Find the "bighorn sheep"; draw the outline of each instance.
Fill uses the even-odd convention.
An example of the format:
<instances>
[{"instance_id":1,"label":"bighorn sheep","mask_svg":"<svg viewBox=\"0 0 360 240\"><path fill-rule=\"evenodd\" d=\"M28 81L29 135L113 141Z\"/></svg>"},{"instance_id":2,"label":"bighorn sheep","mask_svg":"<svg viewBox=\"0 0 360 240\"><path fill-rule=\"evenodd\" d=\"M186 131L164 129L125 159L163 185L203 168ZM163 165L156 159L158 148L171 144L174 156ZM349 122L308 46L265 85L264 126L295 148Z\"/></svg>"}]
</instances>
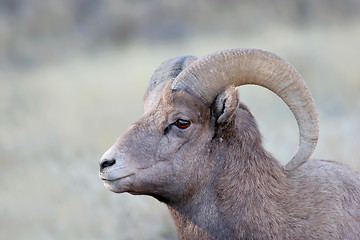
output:
<instances>
[{"instance_id":1,"label":"bighorn sheep","mask_svg":"<svg viewBox=\"0 0 360 240\"><path fill-rule=\"evenodd\" d=\"M192 56L183 56L167 60L155 71L145 95L145 114L127 130L103 156L100 161L100 176L107 188L116 193L127 192L133 194L150 195L167 205L175 222L178 234L180 239L360 239L360 174L346 166L336 162L317 160L308 160L314 149L318 138L318 122L314 102L308 89L299 73L287 62L275 54L261 50L251 49L231 49L214 53L200 59ZM239 97L235 87L246 84L255 84L268 88L279 96L289 106L297 121L300 133L299 149L293 159L284 167L263 148L261 136L254 118L247 107L239 101Z\"/></svg>"}]
</instances>

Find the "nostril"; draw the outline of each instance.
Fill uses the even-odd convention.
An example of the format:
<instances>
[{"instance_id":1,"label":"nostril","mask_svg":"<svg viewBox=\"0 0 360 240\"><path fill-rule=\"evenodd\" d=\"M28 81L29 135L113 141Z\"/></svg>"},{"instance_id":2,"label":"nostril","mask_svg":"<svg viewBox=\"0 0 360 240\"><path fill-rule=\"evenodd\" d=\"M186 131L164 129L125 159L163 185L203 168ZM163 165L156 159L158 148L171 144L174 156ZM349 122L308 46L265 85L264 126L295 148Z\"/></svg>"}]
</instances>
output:
<instances>
[{"instance_id":1,"label":"nostril","mask_svg":"<svg viewBox=\"0 0 360 240\"><path fill-rule=\"evenodd\" d=\"M106 168L115 164L116 162L116 160L115 159L111 159L111 160L106 159L102 161L100 165L100 170L102 170Z\"/></svg>"}]
</instances>

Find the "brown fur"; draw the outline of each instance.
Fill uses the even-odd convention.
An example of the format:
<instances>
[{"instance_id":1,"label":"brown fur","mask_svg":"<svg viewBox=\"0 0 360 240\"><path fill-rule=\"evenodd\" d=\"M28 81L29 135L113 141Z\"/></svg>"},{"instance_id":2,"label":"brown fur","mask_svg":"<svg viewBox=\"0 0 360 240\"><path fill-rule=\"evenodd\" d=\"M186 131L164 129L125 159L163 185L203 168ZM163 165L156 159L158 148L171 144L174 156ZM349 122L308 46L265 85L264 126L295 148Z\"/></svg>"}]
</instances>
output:
<instances>
[{"instance_id":1,"label":"brown fur","mask_svg":"<svg viewBox=\"0 0 360 240\"><path fill-rule=\"evenodd\" d=\"M158 103L152 106L130 129L121 136L110 150L102 158L100 175L109 189L117 193L126 192L150 195L167 204L176 224L179 239L360 239L360 175L343 164L328 161L310 160L296 169L289 172L263 148L261 136L253 116L244 104L240 103L235 88L231 87L218 97L210 109L198 99L183 91L172 92L168 84L164 89ZM178 119L190 120L192 124L188 129L178 129L173 123ZM117 161L110 166L110 159Z\"/></svg>"}]
</instances>

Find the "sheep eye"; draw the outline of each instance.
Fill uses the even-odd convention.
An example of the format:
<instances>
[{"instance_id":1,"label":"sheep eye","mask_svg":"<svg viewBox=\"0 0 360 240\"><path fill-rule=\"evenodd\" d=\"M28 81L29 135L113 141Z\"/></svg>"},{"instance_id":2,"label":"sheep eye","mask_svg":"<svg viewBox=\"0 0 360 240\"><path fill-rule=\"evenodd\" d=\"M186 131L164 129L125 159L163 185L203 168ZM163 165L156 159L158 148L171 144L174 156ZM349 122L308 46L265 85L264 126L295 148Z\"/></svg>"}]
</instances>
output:
<instances>
[{"instance_id":1,"label":"sheep eye","mask_svg":"<svg viewBox=\"0 0 360 240\"><path fill-rule=\"evenodd\" d=\"M189 127L191 125L190 121L185 120L181 119L178 119L175 123L174 122L175 126L181 129L185 129Z\"/></svg>"}]
</instances>

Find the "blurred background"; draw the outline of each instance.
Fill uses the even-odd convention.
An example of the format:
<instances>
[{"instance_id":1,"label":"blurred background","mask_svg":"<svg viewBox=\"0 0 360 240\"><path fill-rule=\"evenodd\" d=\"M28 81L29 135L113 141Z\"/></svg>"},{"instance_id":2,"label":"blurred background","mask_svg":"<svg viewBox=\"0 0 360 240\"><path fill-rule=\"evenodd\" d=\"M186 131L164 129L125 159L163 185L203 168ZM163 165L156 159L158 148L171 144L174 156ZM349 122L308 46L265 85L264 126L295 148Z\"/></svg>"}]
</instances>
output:
<instances>
[{"instance_id":1,"label":"blurred background","mask_svg":"<svg viewBox=\"0 0 360 240\"><path fill-rule=\"evenodd\" d=\"M359 68L360 46L360 0L240 0L185 0L177 1L155 0L61 0L0 0L0 239L177 239L174 225L164 205L148 197L115 194L105 189L98 176L98 160L122 132L142 115L142 98L153 71L166 59L183 54L191 54L200 57L219 49L245 47L260 48L275 52L293 64L308 83L318 108L320 121L320 138L314 158L339 160L360 171L360 75ZM241 98L253 111L263 135L266 148L284 163L289 161L297 149L298 139L297 125L286 105L269 91L258 87L246 86L239 89Z\"/></svg>"}]
</instances>

